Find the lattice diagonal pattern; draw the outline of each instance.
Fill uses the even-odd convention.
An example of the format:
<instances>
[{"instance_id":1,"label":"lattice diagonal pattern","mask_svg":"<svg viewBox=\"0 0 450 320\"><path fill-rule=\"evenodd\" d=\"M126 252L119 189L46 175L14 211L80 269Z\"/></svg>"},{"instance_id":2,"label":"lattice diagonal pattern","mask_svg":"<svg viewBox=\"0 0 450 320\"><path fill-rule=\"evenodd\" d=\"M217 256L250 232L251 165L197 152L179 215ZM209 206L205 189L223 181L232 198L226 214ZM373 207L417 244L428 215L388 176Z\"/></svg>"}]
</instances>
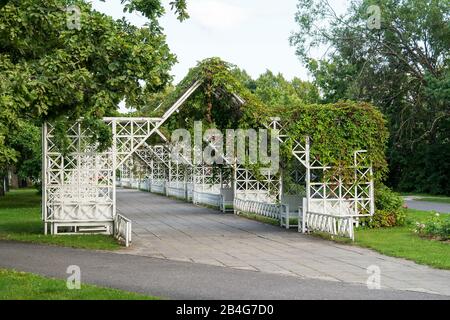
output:
<instances>
[{"instance_id":1,"label":"lattice diagonal pattern","mask_svg":"<svg viewBox=\"0 0 450 320\"><path fill-rule=\"evenodd\" d=\"M54 133L56 129L50 124L45 124L43 128L43 140L44 146L43 165L44 169L43 180L43 203L44 221L47 229L47 224L57 222L64 223L98 221L108 222L113 220L115 211L114 194L115 175L114 170L114 155L112 150L101 153L95 152L95 146L90 145L89 140L92 134L89 129L82 129L78 122L68 129L69 146L67 154L63 156L57 146Z\"/></svg>"},{"instance_id":2,"label":"lattice diagonal pattern","mask_svg":"<svg viewBox=\"0 0 450 320\"><path fill-rule=\"evenodd\" d=\"M116 217L115 200L115 191L116 169L122 168L123 174L128 174L123 166L127 167L132 156L136 155L147 164L146 157L139 154L138 150L144 146L147 139L154 134L162 135L158 129L162 122L161 118L104 118L105 123L111 127L113 139L112 147L104 152L97 152L97 146L91 143L92 132L89 128L85 128L78 122L74 123L67 131L67 137L69 141L66 154L63 155L57 144L54 126L49 123L43 124L43 218L45 226L45 232L58 233L60 228L66 230L60 232L81 232L96 231L108 233L112 233L112 226ZM168 159L163 157L160 161L164 162Z\"/></svg>"}]
</instances>

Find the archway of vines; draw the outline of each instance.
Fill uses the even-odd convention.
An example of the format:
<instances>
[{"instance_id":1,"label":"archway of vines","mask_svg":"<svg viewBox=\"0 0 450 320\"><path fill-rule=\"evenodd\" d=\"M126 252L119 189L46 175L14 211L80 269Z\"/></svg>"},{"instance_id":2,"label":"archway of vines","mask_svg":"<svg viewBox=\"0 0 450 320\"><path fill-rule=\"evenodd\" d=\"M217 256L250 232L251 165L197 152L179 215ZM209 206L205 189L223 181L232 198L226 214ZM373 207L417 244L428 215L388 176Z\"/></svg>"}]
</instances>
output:
<instances>
[{"instance_id":1,"label":"archway of vines","mask_svg":"<svg viewBox=\"0 0 450 320\"><path fill-rule=\"evenodd\" d=\"M244 183L235 185L235 197L242 188L245 200L256 202L268 202L272 205L282 206L284 202L289 202L289 196L301 201L294 202L294 207L302 206L301 198L305 197L313 199L306 204L312 208L317 203L322 203L315 210L324 213L328 211L337 212L345 212L348 216L359 213L366 216L374 213L373 189L374 181L381 181L386 173L385 147L388 136L385 119L377 109L368 103L344 102L333 104L317 105L301 104L293 106L268 107L246 87L237 77L238 67L216 58L212 58L203 61L190 70L188 74L156 110L145 114L147 116L162 116L196 81L201 83L172 117L165 122L162 130L168 135L176 129L184 128L193 131L194 121L201 121L205 130L211 128L218 129L224 133L226 129L268 128L272 127L278 129L281 155L280 161L281 171L270 177L260 173L261 164L246 164L227 171L230 176L234 169L234 179L241 179ZM213 166L210 182L214 183L217 167L222 172L230 166ZM251 188L262 189L265 196L259 197L258 192L251 192ZM282 220L278 209L266 209L277 213L273 215ZM348 205L342 203L351 198L355 203Z\"/></svg>"},{"instance_id":2,"label":"archway of vines","mask_svg":"<svg viewBox=\"0 0 450 320\"><path fill-rule=\"evenodd\" d=\"M374 180L381 180L386 171L384 152L387 135L384 119L379 111L367 103L344 102L331 105L306 105L269 107L249 90L240 80L236 67L217 58L202 60L154 110L146 111L138 117L104 118L104 122L113 143L101 151L94 142L96 134L81 121L59 129L58 125L44 124L44 221L52 233L115 232L129 243L131 223L116 212L115 188L116 184L134 187L217 207L224 211L253 213L275 219L288 228L296 225L302 232L317 230L353 237L353 227L361 217L374 215ZM280 145L280 158L276 160L281 170L269 170L258 154L255 163L246 158L243 163L224 155L222 164L218 165L192 161L191 157L174 157L174 145L170 138L175 130L183 128L193 134L195 121L201 121L203 131L213 128L223 133L228 129L269 129L270 153L273 145ZM202 149L209 148L218 154L216 140L202 140ZM139 181L116 181L117 176L127 178L139 175ZM245 138L244 154L250 154L250 138ZM64 131L66 143L59 146L59 131Z\"/></svg>"}]
</instances>

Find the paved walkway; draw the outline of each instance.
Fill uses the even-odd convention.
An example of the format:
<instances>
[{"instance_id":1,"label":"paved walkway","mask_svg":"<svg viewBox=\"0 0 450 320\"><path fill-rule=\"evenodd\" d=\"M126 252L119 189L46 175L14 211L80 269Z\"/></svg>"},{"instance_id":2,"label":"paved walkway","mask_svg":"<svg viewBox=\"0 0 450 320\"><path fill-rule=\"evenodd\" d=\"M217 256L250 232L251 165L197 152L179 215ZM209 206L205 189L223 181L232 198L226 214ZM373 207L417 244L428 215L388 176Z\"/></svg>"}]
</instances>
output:
<instances>
[{"instance_id":1,"label":"paved walkway","mask_svg":"<svg viewBox=\"0 0 450 320\"><path fill-rule=\"evenodd\" d=\"M368 276L367 267L378 266L381 271L381 284L384 289L407 290L441 294L450 296L450 271L438 270L416 264L410 261L384 256L373 251L357 247L341 245L295 232L245 219L231 214L225 215L215 211L165 197L133 190L117 190L118 210L133 221L133 244L131 248L122 250L122 253L179 261L226 267L236 269L286 275L304 279L316 279L350 283L366 284Z\"/></svg>"},{"instance_id":2,"label":"paved walkway","mask_svg":"<svg viewBox=\"0 0 450 320\"><path fill-rule=\"evenodd\" d=\"M405 202L408 207L408 208L425 211L435 211L441 213L447 214L450 213L450 204L445 203L429 202L425 201L415 200L414 197L405 197Z\"/></svg>"},{"instance_id":3,"label":"paved walkway","mask_svg":"<svg viewBox=\"0 0 450 320\"><path fill-rule=\"evenodd\" d=\"M249 271L191 263L181 262L137 256L32 244L4 241L0 241L0 268L10 268L57 278L66 279L70 275L66 273L68 266L73 265L79 266L81 271L81 282L147 294L165 298L196 300L201 299L248 300L259 299L263 300L296 299L450 299L446 296L406 291L382 290L368 290L366 286L319 280L303 279L296 277Z\"/></svg>"}]
</instances>

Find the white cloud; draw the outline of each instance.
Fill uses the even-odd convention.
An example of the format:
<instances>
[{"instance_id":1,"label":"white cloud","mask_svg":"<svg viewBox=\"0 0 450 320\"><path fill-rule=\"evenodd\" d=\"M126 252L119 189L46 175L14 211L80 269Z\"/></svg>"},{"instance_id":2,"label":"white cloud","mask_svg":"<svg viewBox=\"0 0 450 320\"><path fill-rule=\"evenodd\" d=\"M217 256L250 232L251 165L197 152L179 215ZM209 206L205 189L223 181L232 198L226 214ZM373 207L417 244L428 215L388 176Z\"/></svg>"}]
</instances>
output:
<instances>
[{"instance_id":1,"label":"white cloud","mask_svg":"<svg viewBox=\"0 0 450 320\"><path fill-rule=\"evenodd\" d=\"M212 29L227 30L239 27L248 17L246 10L239 6L227 3L225 1L213 0L206 0L200 1L192 1L188 6L188 10L192 20L198 23L203 27Z\"/></svg>"}]
</instances>

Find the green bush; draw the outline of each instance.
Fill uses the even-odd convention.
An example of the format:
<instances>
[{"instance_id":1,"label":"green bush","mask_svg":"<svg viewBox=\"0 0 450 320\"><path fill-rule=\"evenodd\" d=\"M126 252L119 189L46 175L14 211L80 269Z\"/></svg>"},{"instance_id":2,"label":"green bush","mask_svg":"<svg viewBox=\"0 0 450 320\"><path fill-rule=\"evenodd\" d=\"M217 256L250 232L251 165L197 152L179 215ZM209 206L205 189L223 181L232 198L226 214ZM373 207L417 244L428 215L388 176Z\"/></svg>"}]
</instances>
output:
<instances>
[{"instance_id":1,"label":"green bush","mask_svg":"<svg viewBox=\"0 0 450 320\"><path fill-rule=\"evenodd\" d=\"M388 227L401 226L405 225L406 221L406 215L405 211L403 207L404 202L402 198L397 194L387 187L383 185L378 185L375 190L375 204L376 210L374 216L369 218L362 223L366 225L371 228L379 228Z\"/></svg>"},{"instance_id":2,"label":"green bush","mask_svg":"<svg viewBox=\"0 0 450 320\"><path fill-rule=\"evenodd\" d=\"M440 216L437 212L434 216L424 223L416 222L415 232L424 237L433 238L439 240L446 241L450 240L450 217L442 218Z\"/></svg>"},{"instance_id":3,"label":"green bush","mask_svg":"<svg viewBox=\"0 0 450 320\"><path fill-rule=\"evenodd\" d=\"M375 207L379 210L390 211L394 212L402 208L404 203L404 202L401 196L394 192L389 188L383 185L378 185L375 189Z\"/></svg>"}]
</instances>

